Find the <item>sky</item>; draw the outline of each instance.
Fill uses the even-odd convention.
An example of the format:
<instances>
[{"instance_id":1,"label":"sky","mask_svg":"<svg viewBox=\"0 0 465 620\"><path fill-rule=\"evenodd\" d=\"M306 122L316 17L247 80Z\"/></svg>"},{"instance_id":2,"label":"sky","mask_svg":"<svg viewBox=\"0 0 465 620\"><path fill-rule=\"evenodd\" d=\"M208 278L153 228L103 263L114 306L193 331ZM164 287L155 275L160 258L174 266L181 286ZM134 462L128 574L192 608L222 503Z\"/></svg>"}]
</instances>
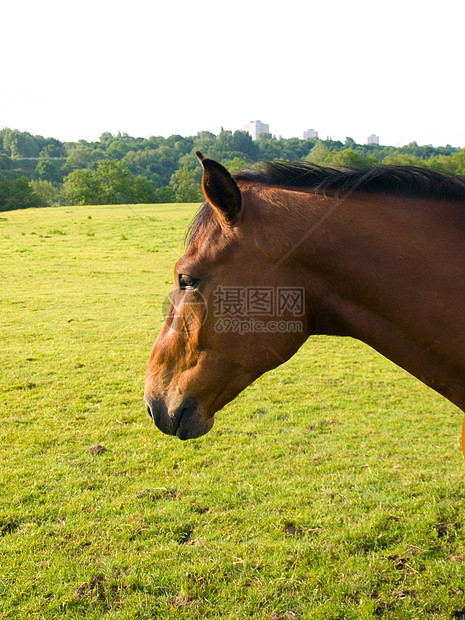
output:
<instances>
[{"instance_id":1,"label":"sky","mask_svg":"<svg viewBox=\"0 0 465 620\"><path fill-rule=\"evenodd\" d=\"M218 134L222 127L234 131L253 119L268 123L274 136L303 138L303 130L314 128L322 139L344 140L348 136L362 144L371 133L378 135L382 144L401 146L410 142L465 147L464 0L318 0L235 0L231 3L218 0L5 0L2 4L0 95L0 126L64 140L97 140L103 132L121 132L138 137L179 135L190 136L204 130Z\"/></svg>"}]
</instances>

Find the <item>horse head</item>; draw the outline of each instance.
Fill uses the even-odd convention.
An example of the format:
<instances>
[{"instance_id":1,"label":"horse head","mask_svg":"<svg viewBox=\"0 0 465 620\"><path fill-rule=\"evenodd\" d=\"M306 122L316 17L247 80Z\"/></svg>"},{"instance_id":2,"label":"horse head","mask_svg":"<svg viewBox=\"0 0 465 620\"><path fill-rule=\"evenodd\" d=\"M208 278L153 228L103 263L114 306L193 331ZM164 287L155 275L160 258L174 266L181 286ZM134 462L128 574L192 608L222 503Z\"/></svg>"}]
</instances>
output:
<instances>
[{"instance_id":1,"label":"horse head","mask_svg":"<svg viewBox=\"0 0 465 620\"><path fill-rule=\"evenodd\" d=\"M174 286L167 316L153 347L148 364L145 383L145 402L149 413L160 430L183 439L199 437L210 430L214 422L214 414L263 373L279 365L295 353L307 336L304 291L299 284L298 271L276 261L275 244L266 233L267 204L256 197L252 185L245 180L236 181L222 165L197 153L203 167L202 187L206 200L191 226L187 250L177 262L174 271Z\"/></svg>"}]
</instances>

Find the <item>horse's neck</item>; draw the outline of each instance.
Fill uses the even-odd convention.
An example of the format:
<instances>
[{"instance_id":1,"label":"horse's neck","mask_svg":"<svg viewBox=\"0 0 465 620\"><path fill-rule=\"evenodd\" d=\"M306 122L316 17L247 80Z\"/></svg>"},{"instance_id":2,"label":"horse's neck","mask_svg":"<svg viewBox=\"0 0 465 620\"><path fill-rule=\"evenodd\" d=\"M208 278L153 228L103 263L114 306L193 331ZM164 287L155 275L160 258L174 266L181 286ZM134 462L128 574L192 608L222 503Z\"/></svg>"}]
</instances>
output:
<instances>
[{"instance_id":1,"label":"horse's neck","mask_svg":"<svg viewBox=\"0 0 465 620\"><path fill-rule=\"evenodd\" d=\"M465 235L460 228L451 224L438 210L445 207L432 202L421 205L386 197L361 196L352 198L341 204L329 202L321 212L318 219L307 222L313 229L305 243L301 258L308 264L308 297L312 299L312 286L321 290L321 304L313 304L319 316L326 316L326 332L353 336L365 342L461 407L465 409L465 328L462 313L465 306L465 289L461 275L465 261Z\"/></svg>"}]
</instances>

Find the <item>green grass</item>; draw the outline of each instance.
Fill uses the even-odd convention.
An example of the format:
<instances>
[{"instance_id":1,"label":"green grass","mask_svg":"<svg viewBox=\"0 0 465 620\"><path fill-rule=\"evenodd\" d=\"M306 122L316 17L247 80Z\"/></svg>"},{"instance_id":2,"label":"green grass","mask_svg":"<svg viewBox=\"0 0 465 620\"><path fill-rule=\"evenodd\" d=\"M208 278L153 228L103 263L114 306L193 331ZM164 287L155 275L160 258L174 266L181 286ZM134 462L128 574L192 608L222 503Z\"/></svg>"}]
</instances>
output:
<instances>
[{"instance_id":1,"label":"green grass","mask_svg":"<svg viewBox=\"0 0 465 620\"><path fill-rule=\"evenodd\" d=\"M261 378L216 416L215 428L201 439L184 442L163 435L152 426L142 403L145 366L162 318L162 304L171 289L173 263L182 252L184 231L195 209L192 205L149 206L76 207L10 212L0 217L0 333L3 357L0 396L0 619L27 618L145 619L160 618L280 619L465 618L465 470L459 445L462 414L449 403L361 343L348 339L312 338L290 362ZM100 444L106 451L90 450Z\"/></svg>"}]
</instances>

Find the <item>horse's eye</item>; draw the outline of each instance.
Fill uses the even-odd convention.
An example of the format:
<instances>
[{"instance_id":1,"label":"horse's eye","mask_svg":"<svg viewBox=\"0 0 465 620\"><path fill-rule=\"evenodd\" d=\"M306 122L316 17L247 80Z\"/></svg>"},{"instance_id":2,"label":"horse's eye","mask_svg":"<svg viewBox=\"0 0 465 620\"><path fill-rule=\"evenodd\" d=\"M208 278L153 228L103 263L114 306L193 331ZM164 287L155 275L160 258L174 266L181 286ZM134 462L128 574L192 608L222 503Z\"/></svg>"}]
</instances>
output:
<instances>
[{"instance_id":1,"label":"horse's eye","mask_svg":"<svg viewBox=\"0 0 465 620\"><path fill-rule=\"evenodd\" d=\"M185 274L181 274L180 276L179 274L179 285L182 291L183 290L190 290L195 288L198 284L199 280Z\"/></svg>"}]
</instances>

